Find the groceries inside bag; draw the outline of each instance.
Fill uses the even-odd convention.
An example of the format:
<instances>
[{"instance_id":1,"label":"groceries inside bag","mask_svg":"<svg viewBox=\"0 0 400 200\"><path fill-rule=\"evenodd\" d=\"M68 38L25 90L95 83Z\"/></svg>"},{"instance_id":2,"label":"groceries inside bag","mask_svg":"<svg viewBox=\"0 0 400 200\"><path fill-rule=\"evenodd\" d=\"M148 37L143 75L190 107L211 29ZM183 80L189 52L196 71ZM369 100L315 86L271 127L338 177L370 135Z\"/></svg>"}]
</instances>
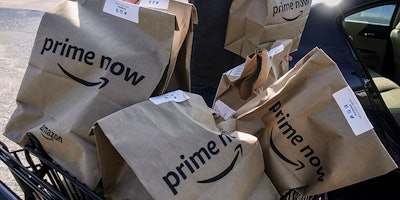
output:
<instances>
[{"instance_id":1,"label":"groceries inside bag","mask_svg":"<svg viewBox=\"0 0 400 200\"><path fill-rule=\"evenodd\" d=\"M201 96L177 90L158 97L154 97L121 110L98 121L92 132L96 138L102 172L104 191L106 198L115 199L126 199L130 198L141 199L247 199L257 199L267 197L271 199L280 199L277 191L264 173L264 166L261 149L257 138L251 135L236 131L231 133L221 132L216 125L212 111L206 104Z\"/></svg>"},{"instance_id":2,"label":"groceries inside bag","mask_svg":"<svg viewBox=\"0 0 400 200\"><path fill-rule=\"evenodd\" d=\"M239 131L248 133L257 137L260 141L263 152L265 172L282 195L292 189L296 189L305 195L313 195L320 194L350 185L385 174L397 168L397 166L379 139L354 93L345 81L336 64L320 48L315 48L306 55L290 70L269 87L233 113L231 117L218 123L220 127L228 131Z\"/></svg>"}]
</instances>

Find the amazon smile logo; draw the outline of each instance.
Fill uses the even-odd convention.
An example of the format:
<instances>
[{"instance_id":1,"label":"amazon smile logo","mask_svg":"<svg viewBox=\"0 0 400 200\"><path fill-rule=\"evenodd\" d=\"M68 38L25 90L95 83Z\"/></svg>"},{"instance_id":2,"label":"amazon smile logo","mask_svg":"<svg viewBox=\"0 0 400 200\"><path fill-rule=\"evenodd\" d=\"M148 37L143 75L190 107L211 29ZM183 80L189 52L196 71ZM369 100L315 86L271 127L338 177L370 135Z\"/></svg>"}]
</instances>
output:
<instances>
[{"instance_id":1,"label":"amazon smile logo","mask_svg":"<svg viewBox=\"0 0 400 200\"><path fill-rule=\"evenodd\" d=\"M205 180L199 181L196 182L200 183L209 183L217 181L227 175L234 167L238 157L239 157L239 153L242 157L243 155L243 150L241 144L238 144L235 149L235 151L238 150L235 157L234 158L231 163L227 168L217 175L211 178Z\"/></svg>"},{"instance_id":2,"label":"amazon smile logo","mask_svg":"<svg viewBox=\"0 0 400 200\"><path fill-rule=\"evenodd\" d=\"M45 125L43 125L40 127L40 131L43 137L48 140L52 141L56 141L61 143L63 142L63 138L57 134L55 133L51 130Z\"/></svg>"},{"instance_id":3,"label":"amazon smile logo","mask_svg":"<svg viewBox=\"0 0 400 200\"><path fill-rule=\"evenodd\" d=\"M304 164L302 161L298 160L296 162L291 160L285 156L285 155L280 152L278 148L277 148L273 142L272 135L273 131L272 130L274 129L271 129L270 140L270 144L271 148L277 156L287 163L296 167L298 167L294 170L299 170L304 168L305 165Z\"/></svg>"},{"instance_id":4,"label":"amazon smile logo","mask_svg":"<svg viewBox=\"0 0 400 200\"><path fill-rule=\"evenodd\" d=\"M304 11L300 11L299 13L300 14L295 17L291 18L282 17L284 20L289 21L293 21L297 19L302 16L303 12Z\"/></svg>"},{"instance_id":5,"label":"amazon smile logo","mask_svg":"<svg viewBox=\"0 0 400 200\"><path fill-rule=\"evenodd\" d=\"M90 82L79 78L73 75L66 70L58 63L57 63L62 72L70 78L75 81L79 83L88 87L92 87L95 86L100 85L99 89L104 88L102 87L106 86L109 81L107 78L103 77L100 78L101 81L95 82Z\"/></svg>"},{"instance_id":6,"label":"amazon smile logo","mask_svg":"<svg viewBox=\"0 0 400 200\"><path fill-rule=\"evenodd\" d=\"M290 18L283 16L281 17L286 21L293 21L299 18L304 14L303 8L311 5L311 0L295 0L297 1L286 2L288 1L282 2L282 1L278 4L272 7L273 18L274 17L277 15L282 16L280 15L285 15L285 13L290 13L297 12L298 9L299 14L294 17L290 17Z\"/></svg>"},{"instance_id":7,"label":"amazon smile logo","mask_svg":"<svg viewBox=\"0 0 400 200\"><path fill-rule=\"evenodd\" d=\"M220 134L219 137L219 142L213 141L214 140L209 141L205 147L202 147L197 151L188 157L182 154L179 158L183 161L178 165L176 166L174 170L170 171L162 178L163 180L174 195L178 195L178 186L186 179L189 174L192 174L202 167L206 165L207 161L209 161L223 150L219 148L217 144L222 144L222 147L226 147L233 141L234 137L228 134ZM215 182L223 178L231 172L234 168L237 161L240 156L243 156L243 148L241 144L237 144L232 154L235 155L229 165L223 170L202 180L195 181L200 184L205 184Z\"/></svg>"},{"instance_id":8,"label":"amazon smile logo","mask_svg":"<svg viewBox=\"0 0 400 200\"><path fill-rule=\"evenodd\" d=\"M317 152L313 149L311 145L307 144L304 137L290 124L288 120L291 114L283 112L282 106L280 100L273 105L269 109L274 115L277 121L276 126L278 127L278 131L272 131L275 129L271 128L269 142L270 140L270 146L272 150L280 159L288 164L288 165L294 167L295 171L306 170L315 170L317 181L324 182L325 172L321 160L318 156ZM281 152L277 146L274 142L274 137L283 137L289 142L280 142L280 144L284 143L285 147L280 149L294 148L298 150L299 154L303 156L308 162L310 167L303 162L298 159L294 161L288 158L288 156Z\"/></svg>"}]
</instances>

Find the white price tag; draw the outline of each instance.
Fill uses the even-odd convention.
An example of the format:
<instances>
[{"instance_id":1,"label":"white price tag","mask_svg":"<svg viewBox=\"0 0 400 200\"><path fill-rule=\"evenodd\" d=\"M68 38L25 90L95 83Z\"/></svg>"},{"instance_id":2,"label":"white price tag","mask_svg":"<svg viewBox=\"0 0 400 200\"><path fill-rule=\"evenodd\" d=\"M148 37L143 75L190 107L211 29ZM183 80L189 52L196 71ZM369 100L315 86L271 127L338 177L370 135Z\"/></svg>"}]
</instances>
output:
<instances>
[{"instance_id":1,"label":"white price tag","mask_svg":"<svg viewBox=\"0 0 400 200\"><path fill-rule=\"evenodd\" d=\"M346 87L333 94L333 96L335 100L339 106L342 112L349 124L355 135L359 135L368 131L372 129L373 129L373 127L363 109L360 103L352 90L349 86Z\"/></svg>"}]
</instances>

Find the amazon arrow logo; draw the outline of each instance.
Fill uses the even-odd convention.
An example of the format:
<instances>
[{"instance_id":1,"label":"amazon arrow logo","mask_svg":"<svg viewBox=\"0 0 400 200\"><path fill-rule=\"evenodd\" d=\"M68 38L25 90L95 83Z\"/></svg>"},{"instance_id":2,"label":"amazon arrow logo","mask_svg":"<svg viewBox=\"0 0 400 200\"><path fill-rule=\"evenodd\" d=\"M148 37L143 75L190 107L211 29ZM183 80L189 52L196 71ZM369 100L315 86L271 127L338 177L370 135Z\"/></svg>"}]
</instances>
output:
<instances>
[{"instance_id":1,"label":"amazon arrow logo","mask_svg":"<svg viewBox=\"0 0 400 200\"><path fill-rule=\"evenodd\" d=\"M298 167L294 170L299 170L305 167L304 163L298 160L296 161L298 162L295 162L289 159L284 155L280 152L273 142L272 135L273 129L271 129L270 140L270 144L271 148L279 158L280 158L284 161L296 167Z\"/></svg>"},{"instance_id":2,"label":"amazon arrow logo","mask_svg":"<svg viewBox=\"0 0 400 200\"><path fill-rule=\"evenodd\" d=\"M75 81L79 83L88 87L93 87L99 85L100 85L99 89L100 89L107 85L109 81L107 78L103 77L100 78L100 81L96 82L90 82L79 78L70 73L66 70L58 63L57 63L62 72L70 78Z\"/></svg>"},{"instance_id":3,"label":"amazon arrow logo","mask_svg":"<svg viewBox=\"0 0 400 200\"><path fill-rule=\"evenodd\" d=\"M288 140L290 145L294 145L288 148L294 147L298 148L301 155L303 155L310 165L316 169L317 180L323 182L324 180L325 174L321 159L319 158L317 150L314 149L310 143L306 143L307 140L302 136L301 132L297 132L295 128L289 123L290 114L285 112L282 107L283 106L279 100L268 109L273 113L277 120L277 125L279 128L281 134ZM274 143L272 137L273 129L271 129L270 138L270 144L271 148L276 154L280 158L284 161L291 165L295 166L297 171L305 167L304 163L298 160L296 162L289 159L281 153ZM312 170L311 168L307 170Z\"/></svg>"},{"instance_id":4,"label":"amazon arrow logo","mask_svg":"<svg viewBox=\"0 0 400 200\"><path fill-rule=\"evenodd\" d=\"M217 175L211 178L205 180L197 181L199 183L209 183L214 182L222 178L228 174L234 167L236 162L239 155L239 152L243 157L243 150L241 144L239 144L235 147L235 151L238 150L236 155L232 162L231 163L227 168Z\"/></svg>"},{"instance_id":5,"label":"amazon arrow logo","mask_svg":"<svg viewBox=\"0 0 400 200\"><path fill-rule=\"evenodd\" d=\"M217 142L211 140L203 147L196 151L191 155L189 155L186 159L185 155L179 155L182 162L175 167L170 171L162 178L173 194L176 195L178 194L178 187L184 180L188 178L188 175L193 174L202 167L207 167L206 162L212 160L213 157L222 152L222 149L218 148ZM243 148L241 144L237 144L233 151L235 154L234 158L226 168L218 173L211 175L212 177L202 180L196 181L196 183L203 184L212 183L217 181L221 179L230 173L234 168L238 160L239 156L243 156ZM227 147L232 142L235 137L228 134L222 134L218 136L223 147ZM215 160L210 162L216 162Z\"/></svg>"},{"instance_id":6,"label":"amazon arrow logo","mask_svg":"<svg viewBox=\"0 0 400 200\"><path fill-rule=\"evenodd\" d=\"M293 21L297 19L302 16L303 12L304 11L300 11L299 13L300 14L293 18L288 18L282 17L284 20L289 21Z\"/></svg>"}]
</instances>

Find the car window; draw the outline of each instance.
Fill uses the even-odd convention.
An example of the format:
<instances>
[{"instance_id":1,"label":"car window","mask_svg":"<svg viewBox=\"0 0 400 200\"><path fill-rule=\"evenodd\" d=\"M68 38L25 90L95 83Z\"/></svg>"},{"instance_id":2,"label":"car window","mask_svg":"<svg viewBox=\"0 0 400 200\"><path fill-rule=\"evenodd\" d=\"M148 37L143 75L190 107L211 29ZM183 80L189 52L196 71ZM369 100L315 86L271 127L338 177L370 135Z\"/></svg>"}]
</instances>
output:
<instances>
[{"instance_id":1,"label":"car window","mask_svg":"<svg viewBox=\"0 0 400 200\"><path fill-rule=\"evenodd\" d=\"M340 3L342 0L313 0L312 3L312 5L320 3L324 3L330 6L334 6Z\"/></svg>"},{"instance_id":2,"label":"car window","mask_svg":"<svg viewBox=\"0 0 400 200\"><path fill-rule=\"evenodd\" d=\"M390 25L390 22L395 9L395 5L385 5L377 7L376 7L365 10L346 17L345 21L348 22L356 22L361 23L372 24L388 26Z\"/></svg>"},{"instance_id":3,"label":"car window","mask_svg":"<svg viewBox=\"0 0 400 200\"><path fill-rule=\"evenodd\" d=\"M394 31L392 27L392 19L399 15L395 13L397 4L388 4L384 5L380 5L351 13L344 18L343 27L353 48L359 59L358 59L371 76L373 82L383 101L395 120L400 126L400 63L397 58L400 54L400 45L391 41L398 40L396 35L390 34ZM398 21L399 19L393 20Z\"/></svg>"}]
</instances>

